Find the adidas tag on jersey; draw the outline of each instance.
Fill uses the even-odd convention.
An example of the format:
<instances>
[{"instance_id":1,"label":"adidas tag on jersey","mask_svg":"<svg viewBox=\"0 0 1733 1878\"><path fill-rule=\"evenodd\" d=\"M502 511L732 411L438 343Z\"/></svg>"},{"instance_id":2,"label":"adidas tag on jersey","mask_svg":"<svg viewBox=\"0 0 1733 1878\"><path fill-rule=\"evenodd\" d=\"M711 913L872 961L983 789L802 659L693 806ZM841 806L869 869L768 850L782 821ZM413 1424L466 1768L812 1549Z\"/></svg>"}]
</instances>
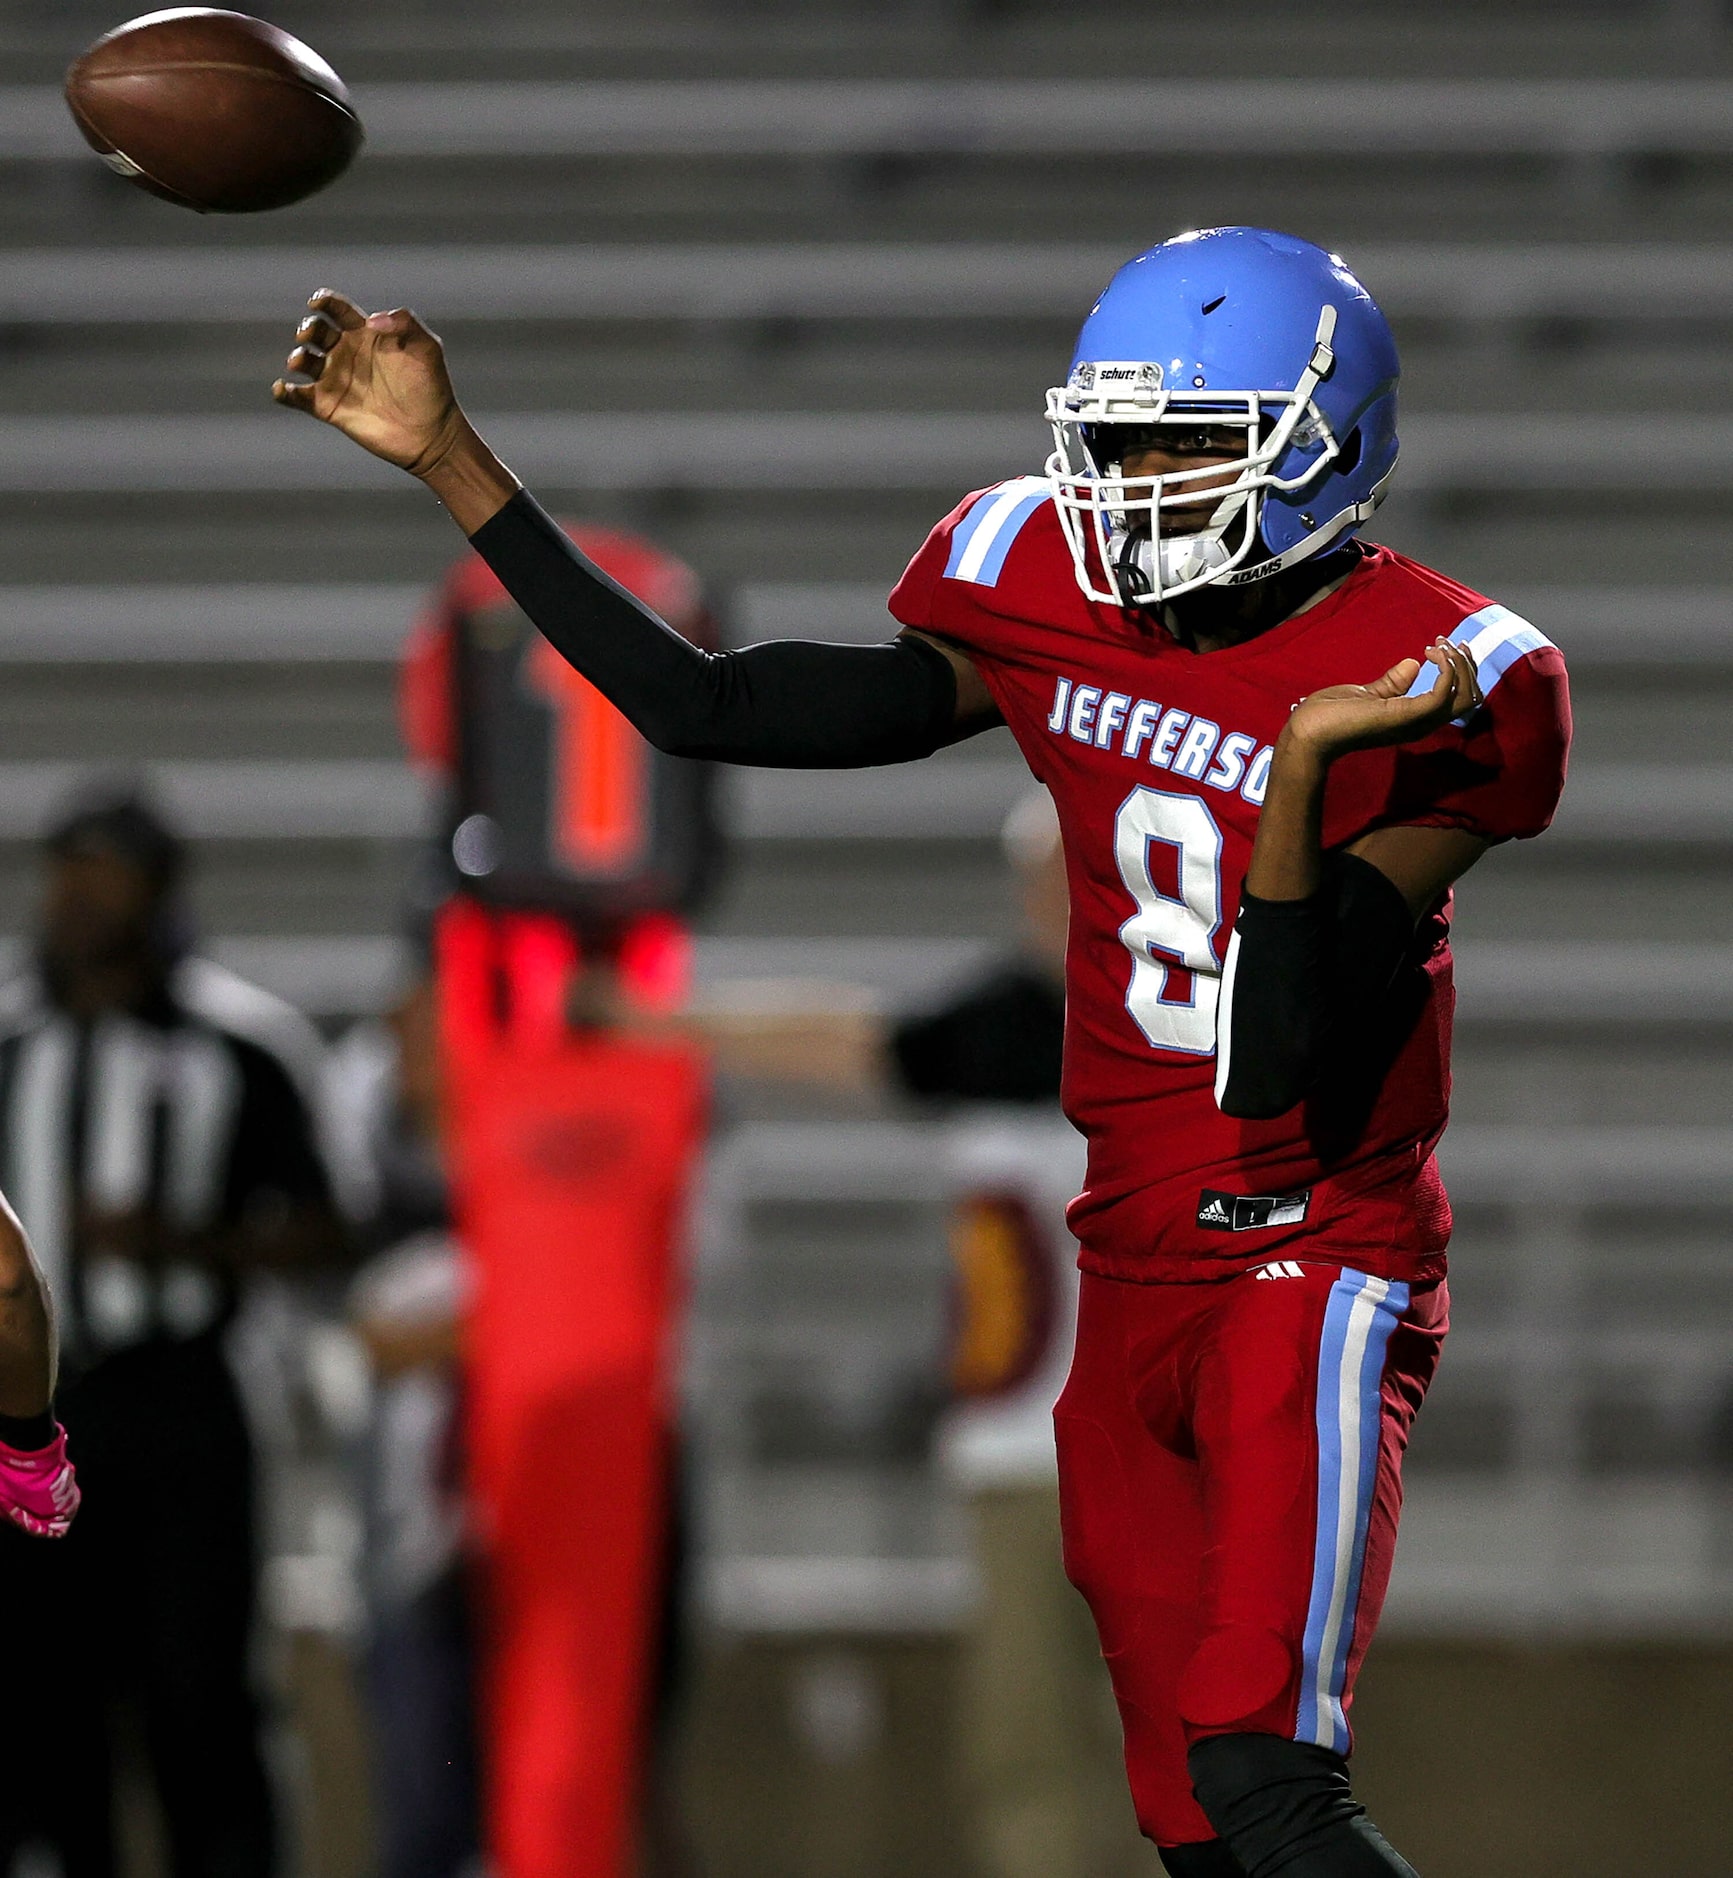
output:
<instances>
[{"instance_id":1,"label":"adidas tag on jersey","mask_svg":"<svg viewBox=\"0 0 1733 1878\"><path fill-rule=\"evenodd\" d=\"M1306 1218L1311 1198L1311 1189L1285 1195L1267 1196L1234 1195L1205 1188L1200 1195L1196 1224L1205 1229L1236 1232L1302 1224Z\"/></svg>"}]
</instances>

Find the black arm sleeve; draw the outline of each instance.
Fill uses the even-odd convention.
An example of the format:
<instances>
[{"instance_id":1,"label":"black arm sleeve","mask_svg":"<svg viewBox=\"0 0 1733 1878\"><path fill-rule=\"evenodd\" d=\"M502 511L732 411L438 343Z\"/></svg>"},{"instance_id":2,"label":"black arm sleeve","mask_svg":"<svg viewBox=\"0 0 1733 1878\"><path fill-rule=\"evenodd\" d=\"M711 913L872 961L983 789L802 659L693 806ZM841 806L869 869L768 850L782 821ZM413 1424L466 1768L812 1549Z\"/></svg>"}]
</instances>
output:
<instances>
[{"instance_id":1,"label":"black arm sleeve","mask_svg":"<svg viewBox=\"0 0 1733 1878\"><path fill-rule=\"evenodd\" d=\"M992 973L937 1010L909 1017L893 1026L888 1043L899 1082L907 1093L925 1098L1057 1104L1060 1094L1065 1014L1063 989L1045 973L1019 961Z\"/></svg>"},{"instance_id":2,"label":"black arm sleeve","mask_svg":"<svg viewBox=\"0 0 1733 1878\"><path fill-rule=\"evenodd\" d=\"M873 647L778 640L732 652L710 653L693 646L587 559L527 491L521 491L470 540L519 606L565 660L595 685L655 747L678 756L773 767L844 768L907 761L930 753L955 738L956 678L946 657L928 642L906 637Z\"/></svg>"},{"instance_id":3,"label":"black arm sleeve","mask_svg":"<svg viewBox=\"0 0 1733 1878\"><path fill-rule=\"evenodd\" d=\"M1224 971L1218 1022L1217 1104L1224 1113L1242 1119L1270 1119L1285 1112L1304 1098L1322 1071L1326 1044L1339 1025L1358 1014L1372 1012L1384 997L1413 940L1415 923L1401 892L1378 868L1356 856L1338 853L1327 857L1324 881L1316 893L1302 901L1266 901L1244 892Z\"/></svg>"}]
</instances>

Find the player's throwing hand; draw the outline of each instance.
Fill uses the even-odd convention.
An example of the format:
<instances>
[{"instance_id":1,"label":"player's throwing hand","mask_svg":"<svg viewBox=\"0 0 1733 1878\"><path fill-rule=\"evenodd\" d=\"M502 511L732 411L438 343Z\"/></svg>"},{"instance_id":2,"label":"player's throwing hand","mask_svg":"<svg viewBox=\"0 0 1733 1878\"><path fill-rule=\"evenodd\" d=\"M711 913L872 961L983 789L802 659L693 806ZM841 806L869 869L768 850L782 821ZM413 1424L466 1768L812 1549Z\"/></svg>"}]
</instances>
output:
<instances>
[{"instance_id":1,"label":"player's throwing hand","mask_svg":"<svg viewBox=\"0 0 1733 1878\"><path fill-rule=\"evenodd\" d=\"M368 314L340 293L323 288L311 297L285 364L285 374L272 385L274 400L332 425L373 454L418 476L425 476L448 454L467 428L447 371L441 341L408 308Z\"/></svg>"},{"instance_id":2,"label":"player's throwing hand","mask_svg":"<svg viewBox=\"0 0 1733 1878\"><path fill-rule=\"evenodd\" d=\"M466 534L473 534L512 498L520 484L479 438L456 400L440 339L408 308L368 314L342 295L325 288L312 296L285 364L285 374L271 387L275 401L328 423L377 456L421 479Z\"/></svg>"}]
</instances>

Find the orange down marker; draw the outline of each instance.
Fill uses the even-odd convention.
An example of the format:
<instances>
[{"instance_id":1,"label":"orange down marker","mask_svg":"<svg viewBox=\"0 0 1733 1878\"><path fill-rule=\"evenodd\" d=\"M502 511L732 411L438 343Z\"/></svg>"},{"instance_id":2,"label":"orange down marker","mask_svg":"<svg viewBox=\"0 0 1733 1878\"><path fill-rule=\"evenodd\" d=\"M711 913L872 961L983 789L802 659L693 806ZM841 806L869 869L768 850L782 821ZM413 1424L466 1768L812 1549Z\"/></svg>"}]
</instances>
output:
<instances>
[{"instance_id":1,"label":"orange down marker","mask_svg":"<svg viewBox=\"0 0 1733 1878\"><path fill-rule=\"evenodd\" d=\"M443 911L437 932L450 1150L460 1234L476 1266L477 1290L465 1328L465 1432L482 1563L482 1705L486 1751L485 1836L488 1866L501 1878L630 1878L642 1786L649 1682L665 1546L673 1385L669 1364L687 1199L706 1131L703 1063L685 1043L501 1020L492 987L503 969L513 1007L546 1015L559 1001L540 980L566 966L531 916L526 922L458 901Z\"/></svg>"},{"instance_id":2,"label":"orange down marker","mask_svg":"<svg viewBox=\"0 0 1733 1878\"><path fill-rule=\"evenodd\" d=\"M538 695L551 705L556 720L552 814L554 851L579 873L626 873L636 865L646 841L648 774L646 744L619 711L545 640L537 634L528 651L524 674Z\"/></svg>"}]
</instances>

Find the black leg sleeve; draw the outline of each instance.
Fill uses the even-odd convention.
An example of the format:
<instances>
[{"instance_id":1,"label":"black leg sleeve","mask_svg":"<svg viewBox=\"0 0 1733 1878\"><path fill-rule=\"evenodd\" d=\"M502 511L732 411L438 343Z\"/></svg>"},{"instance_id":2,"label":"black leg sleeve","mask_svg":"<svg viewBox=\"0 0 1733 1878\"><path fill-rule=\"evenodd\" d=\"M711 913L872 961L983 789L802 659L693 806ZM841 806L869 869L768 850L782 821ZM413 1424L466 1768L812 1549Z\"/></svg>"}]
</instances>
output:
<instances>
[{"instance_id":1,"label":"black leg sleeve","mask_svg":"<svg viewBox=\"0 0 1733 1878\"><path fill-rule=\"evenodd\" d=\"M1412 1867L1388 1845L1351 1793L1345 1759L1329 1750L1271 1735L1233 1734L1207 1738L1192 1747L1187 1761L1196 1796L1208 1819L1239 1860L1247 1878L1419 1878Z\"/></svg>"},{"instance_id":2,"label":"black leg sleeve","mask_svg":"<svg viewBox=\"0 0 1733 1878\"><path fill-rule=\"evenodd\" d=\"M469 538L519 606L567 662L593 683L655 747L678 756L772 767L845 768L905 761L927 755L956 737L956 678L948 659L929 642L906 636L872 647L783 640L716 655L695 647L588 560L525 490Z\"/></svg>"},{"instance_id":3,"label":"black leg sleeve","mask_svg":"<svg viewBox=\"0 0 1733 1878\"><path fill-rule=\"evenodd\" d=\"M1327 857L1323 885L1305 901L1267 901L1244 892L1225 966L1218 1013L1217 1104L1225 1114L1244 1119L1268 1119L1284 1113L1304 1098L1323 1068L1326 1045L1338 1027L1372 1015L1384 997L1412 941L1415 922L1399 890L1379 869L1358 857L1338 852Z\"/></svg>"}]
</instances>

